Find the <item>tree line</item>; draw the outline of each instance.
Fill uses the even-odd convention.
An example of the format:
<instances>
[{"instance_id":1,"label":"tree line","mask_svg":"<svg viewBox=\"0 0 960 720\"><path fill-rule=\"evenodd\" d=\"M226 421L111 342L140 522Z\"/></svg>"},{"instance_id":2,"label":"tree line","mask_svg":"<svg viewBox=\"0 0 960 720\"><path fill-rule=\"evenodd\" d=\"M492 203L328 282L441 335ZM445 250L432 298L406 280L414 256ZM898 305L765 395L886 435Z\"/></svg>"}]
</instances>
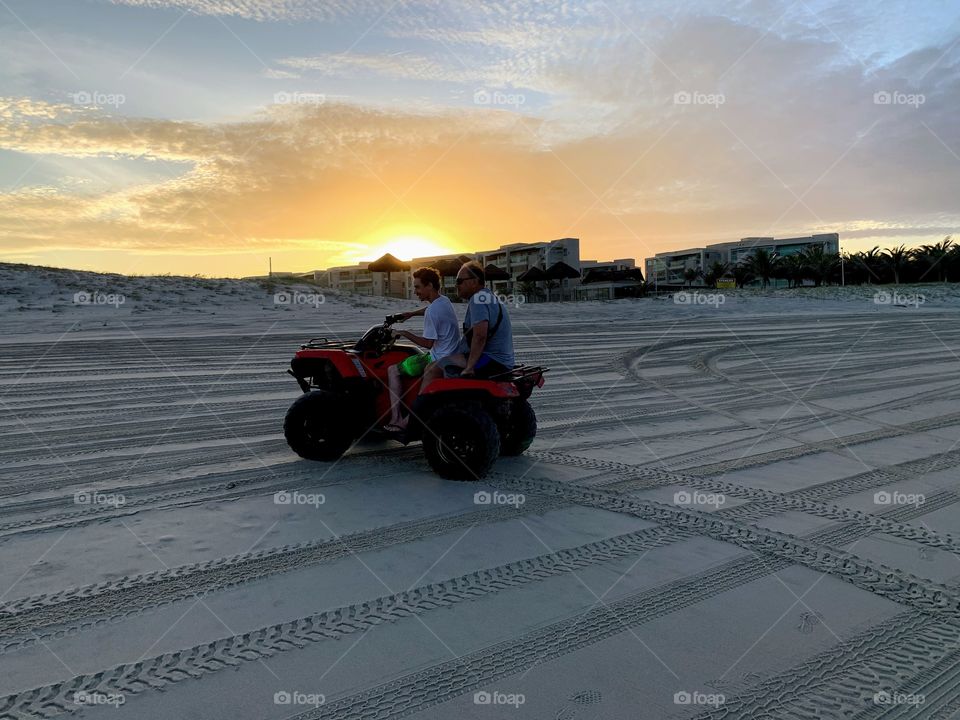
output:
<instances>
[{"instance_id":1,"label":"tree line","mask_svg":"<svg viewBox=\"0 0 960 720\"><path fill-rule=\"evenodd\" d=\"M960 280L960 246L949 236L942 241L910 249L903 246L882 250L878 247L865 251L839 254L825 252L822 246L812 245L800 252L781 256L760 247L738 263L733 264L717 261L705 270L689 268L684 271L685 284L692 285L701 279L706 286L715 287L721 278L732 278L739 289L758 280L765 289L773 279L787 280L788 287L799 287L806 281L812 281L816 287L826 284L873 284L935 282L954 282Z\"/></svg>"}]
</instances>

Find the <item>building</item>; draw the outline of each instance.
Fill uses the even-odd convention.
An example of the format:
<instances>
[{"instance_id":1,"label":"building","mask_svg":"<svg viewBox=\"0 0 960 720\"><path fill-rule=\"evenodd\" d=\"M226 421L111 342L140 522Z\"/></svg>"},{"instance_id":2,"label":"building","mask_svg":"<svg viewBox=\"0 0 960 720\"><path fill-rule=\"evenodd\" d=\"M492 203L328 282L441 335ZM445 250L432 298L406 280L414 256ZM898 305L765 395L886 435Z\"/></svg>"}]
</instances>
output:
<instances>
[{"instance_id":1,"label":"building","mask_svg":"<svg viewBox=\"0 0 960 720\"><path fill-rule=\"evenodd\" d=\"M389 287L387 287L387 273L372 272L367 269L369 262L363 262L356 265L335 267L324 270L317 270L313 271L314 282L321 286L348 293L367 295L400 297L404 298L412 296L412 282L409 273L405 272L390 273Z\"/></svg>"},{"instance_id":2,"label":"building","mask_svg":"<svg viewBox=\"0 0 960 720\"><path fill-rule=\"evenodd\" d=\"M681 285L686 284L686 270L691 269L699 273L706 273L715 262L719 262L734 266L745 260L757 249L764 249L770 253L781 257L802 252L811 246L820 246L828 253L840 253L839 236L836 232L809 236L777 239L772 237L747 237L737 241L712 244L705 247L659 253L645 260L646 276L650 284Z\"/></svg>"},{"instance_id":3,"label":"building","mask_svg":"<svg viewBox=\"0 0 960 720\"><path fill-rule=\"evenodd\" d=\"M656 254L654 258L647 258L645 262L645 273L648 283L652 283L668 285L682 285L687 283L686 276L687 270L692 270L699 274L706 271L715 262L722 262L722 252L708 248L693 248Z\"/></svg>"},{"instance_id":4,"label":"building","mask_svg":"<svg viewBox=\"0 0 960 720\"><path fill-rule=\"evenodd\" d=\"M579 271L581 267L579 244L579 238L564 238L551 241L532 243L516 243L502 246L495 250L476 252L476 259L485 266L492 264L507 272L514 278L534 266L545 269L558 262L564 262Z\"/></svg>"},{"instance_id":5,"label":"building","mask_svg":"<svg viewBox=\"0 0 960 720\"><path fill-rule=\"evenodd\" d=\"M643 281L643 273L636 267L635 258L622 258L609 261L581 260L580 267L582 275L575 289L576 300L610 300L637 295Z\"/></svg>"},{"instance_id":6,"label":"building","mask_svg":"<svg viewBox=\"0 0 960 720\"><path fill-rule=\"evenodd\" d=\"M561 238L556 240L532 243L515 243L473 253L413 258L410 262L412 268L435 266L442 260L457 261L463 258L473 259L485 267L492 264L509 274L510 279L489 281L488 285L496 292L508 295L530 294L527 301L570 299L611 299L622 295L622 288L629 285L636 286L639 281L623 274L629 271L637 271L634 258L623 258L610 261L580 260L579 238ZM313 275L316 282L322 286L346 292L370 295L389 295L397 297L413 297L411 273L393 273L388 294L385 273L370 272L367 268L368 263L314 271ZM563 262L582 274L582 278L572 278L559 281L554 287L543 281L529 285L519 282L516 278L534 266L545 270L558 262ZM442 292L453 298L456 294L455 275L445 275L442 279ZM581 285L587 271L596 271L588 293L581 292ZM601 271L609 274L601 278Z\"/></svg>"}]
</instances>

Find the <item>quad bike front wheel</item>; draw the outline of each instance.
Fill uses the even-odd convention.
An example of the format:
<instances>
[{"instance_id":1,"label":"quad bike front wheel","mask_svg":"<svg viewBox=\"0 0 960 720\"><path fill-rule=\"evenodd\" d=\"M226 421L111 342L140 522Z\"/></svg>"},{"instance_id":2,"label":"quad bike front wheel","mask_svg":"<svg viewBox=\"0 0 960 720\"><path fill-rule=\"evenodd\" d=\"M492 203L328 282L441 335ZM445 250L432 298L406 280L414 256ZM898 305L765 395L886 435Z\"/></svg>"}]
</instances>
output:
<instances>
[{"instance_id":1,"label":"quad bike front wheel","mask_svg":"<svg viewBox=\"0 0 960 720\"><path fill-rule=\"evenodd\" d=\"M284 421L284 435L290 447L300 456L306 459L322 461L330 461L338 459L351 445L354 439L348 419L348 410L340 397L336 394L321 390L316 390L305 394L296 400L287 411Z\"/></svg>"},{"instance_id":2,"label":"quad bike front wheel","mask_svg":"<svg viewBox=\"0 0 960 720\"><path fill-rule=\"evenodd\" d=\"M423 435L423 447L430 466L443 478L457 480L476 480L486 475L500 453L500 437L495 423L488 413L477 406L465 406L452 404L439 407L427 420Z\"/></svg>"},{"instance_id":3,"label":"quad bike front wheel","mask_svg":"<svg viewBox=\"0 0 960 720\"><path fill-rule=\"evenodd\" d=\"M500 454L504 456L513 456L520 455L526 451L532 443L537 433L537 422L534 410L526 400L516 400L512 406L509 418L501 427L500 444Z\"/></svg>"}]
</instances>

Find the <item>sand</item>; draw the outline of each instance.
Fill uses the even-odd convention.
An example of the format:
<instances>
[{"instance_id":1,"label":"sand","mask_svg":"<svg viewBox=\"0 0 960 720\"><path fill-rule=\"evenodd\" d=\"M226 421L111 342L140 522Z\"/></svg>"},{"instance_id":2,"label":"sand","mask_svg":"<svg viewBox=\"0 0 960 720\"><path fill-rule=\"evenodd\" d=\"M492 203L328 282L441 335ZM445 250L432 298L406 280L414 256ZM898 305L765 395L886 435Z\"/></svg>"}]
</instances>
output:
<instances>
[{"instance_id":1,"label":"sand","mask_svg":"<svg viewBox=\"0 0 960 720\"><path fill-rule=\"evenodd\" d=\"M305 284L288 288L320 302L281 303L259 284L178 278L116 278L0 265L4 327L0 360L0 719L76 715L86 718L550 718L948 718L960 709L960 475L960 291L940 285L902 287L896 304L869 287L727 292L719 302L666 297L603 303L523 304L511 308L519 359L551 366L546 385L532 396L541 431L525 456L500 459L482 483L445 482L430 471L419 447L361 441L336 464L302 461L284 445L282 415L300 391L284 370L298 343L313 335L351 337L409 303L329 294ZM75 292L124 295L124 302L74 304ZM503 504L477 504L477 492L499 493Z\"/></svg>"}]
</instances>

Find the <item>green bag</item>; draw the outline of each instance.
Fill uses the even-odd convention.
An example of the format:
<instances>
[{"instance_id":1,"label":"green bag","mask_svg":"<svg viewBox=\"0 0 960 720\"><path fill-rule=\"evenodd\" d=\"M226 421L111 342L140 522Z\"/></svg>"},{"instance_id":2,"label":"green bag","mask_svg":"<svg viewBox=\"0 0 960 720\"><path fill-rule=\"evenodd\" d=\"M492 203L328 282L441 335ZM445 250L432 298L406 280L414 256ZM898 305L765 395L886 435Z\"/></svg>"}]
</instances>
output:
<instances>
[{"instance_id":1,"label":"green bag","mask_svg":"<svg viewBox=\"0 0 960 720\"><path fill-rule=\"evenodd\" d=\"M426 367L431 361L431 357L429 353L419 353L411 355L399 364L399 371L401 375L416 378L422 375Z\"/></svg>"}]
</instances>

